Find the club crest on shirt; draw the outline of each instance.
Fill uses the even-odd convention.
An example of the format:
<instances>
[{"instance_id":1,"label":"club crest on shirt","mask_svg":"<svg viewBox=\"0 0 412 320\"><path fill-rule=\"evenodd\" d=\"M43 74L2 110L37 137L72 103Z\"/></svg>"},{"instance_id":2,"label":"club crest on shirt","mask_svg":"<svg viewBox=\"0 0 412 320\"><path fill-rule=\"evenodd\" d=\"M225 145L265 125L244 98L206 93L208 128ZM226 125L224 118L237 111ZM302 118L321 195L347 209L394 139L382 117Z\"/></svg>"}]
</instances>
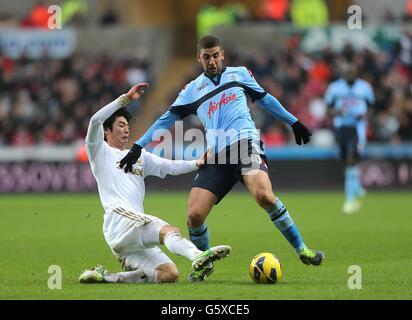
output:
<instances>
[{"instance_id":1,"label":"club crest on shirt","mask_svg":"<svg viewBox=\"0 0 412 320\"><path fill-rule=\"evenodd\" d=\"M238 81L238 76L235 74L230 74L229 79L231 81Z\"/></svg>"}]
</instances>

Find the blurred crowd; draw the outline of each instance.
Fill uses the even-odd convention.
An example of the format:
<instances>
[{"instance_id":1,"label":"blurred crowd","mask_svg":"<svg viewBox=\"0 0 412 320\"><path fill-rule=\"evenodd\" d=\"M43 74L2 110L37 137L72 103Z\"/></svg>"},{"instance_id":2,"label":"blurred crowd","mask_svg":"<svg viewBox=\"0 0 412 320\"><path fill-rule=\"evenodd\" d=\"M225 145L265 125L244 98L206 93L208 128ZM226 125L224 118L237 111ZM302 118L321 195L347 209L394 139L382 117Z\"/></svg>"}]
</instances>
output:
<instances>
[{"instance_id":1,"label":"blurred crowd","mask_svg":"<svg viewBox=\"0 0 412 320\"><path fill-rule=\"evenodd\" d=\"M131 85L140 82L148 81L148 75L146 62L131 58L120 58L116 59L103 55L99 57L89 57L78 55L74 55L67 59L54 59L48 58L32 61L23 57L18 60L13 60L1 55L0 51L0 145L28 145L40 143L49 144L69 144L85 137L89 121L93 113L129 89Z\"/></svg>"},{"instance_id":2,"label":"blurred crowd","mask_svg":"<svg viewBox=\"0 0 412 320\"><path fill-rule=\"evenodd\" d=\"M251 23L281 24L286 23L298 28L319 27L327 26L334 22L343 22L348 19L347 8L352 4L361 4L365 10L362 11L362 21L367 22L368 20L389 23L405 21L412 21L412 0L406 0L401 4L398 2L394 4L383 1L375 1L374 5L379 13L374 15L365 6L365 4L355 0L339 0L334 1L328 0L263 0L255 1L256 5L251 7L239 0L210 0L199 8L196 19L197 23L197 30L199 38L211 32L215 27L222 26L239 25ZM398 10L394 10L393 5L403 6L402 13Z\"/></svg>"},{"instance_id":3,"label":"blurred crowd","mask_svg":"<svg viewBox=\"0 0 412 320\"><path fill-rule=\"evenodd\" d=\"M406 32L401 38L397 46L391 50L372 52L366 49L357 53L349 44L339 53L327 49L317 54L308 54L301 51L297 41L292 37L288 39L281 52L266 50L235 52L225 51L225 64L233 66L244 65L250 69L259 83L314 132L323 131L331 132L332 122L323 98L328 84L339 77L339 66L345 61L351 61L357 65L359 76L369 82L374 90L376 101L369 111L368 134L368 141L397 143L395 142L412 141L412 36ZM101 107L123 93L133 84L149 80L147 63L134 58L88 57L77 54L63 60L46 58L34 61L23 57L18 60L12 60L0 54L0 145L29 145L38 143L55 144L69 144L85 137L89 120L93 113ZM250 103L249 106L257 127L262 131L265 142L269 147L288 143L292 139L291 130L280 121L269 116L255 104ZM189 127L197 126L201 129L201 124L194 116L186 120L185 125ZM187 78L188 82L203 71L197 69ZM179 87L171 93L170 103L176 98Z\"/></svg>"},{"instance_id":4,"label":"blurred crowd","mask_svg":"<svg viewBox=\"0 0 412 320\"><path fill-rule=\"evenodd\" d=\"M281 51L261 50L233 52L225 48L225 64L232 66L244 65L250 69L259 83L314 132L331 132L332 120L327 114L327 108L323 98L328 84L339 77L339 66L346 60L356 64L360 77L369 82L374 90L376 101L369 111L368 134L369 141L392 142L412 141L412 35L405 29L397 44L375 52L367 50L357 51L348 44L340 53L327 49L310 55L301 50L298 36L290 36L283 45ZM103 55L90 57L76 54L64 60L47 57L33 61L24 56L14 61L0 52L0 145L28 145L40 143L53 144L69 144L84 138L90 118L95 111L127 90L132 85L139 82L150 81L147 62L131 57L115 58ZM208 33L216 25L235 24L258 21L272 23L290 22L296 26L321 26L329 23L328 1L322 0L300 0L260 0L257 12L253 13L238 1L211 1L200 9L197 16L198 36ZM263 132L263 138L268 146L284 145L293 139L290 129L280 121L268 116L265 112L254 104L250 104L250 110L257 126ZM88 10L87 3L82 0L66 0L61 2L64 9L63 25L84 24ZM30 12L17 24L21 27L46 27L48 14L44 1L34 5ZM104 25L118 23L120 18L108 3L99 14L99 24ZM202 126L193 116L184 121L187 127ZM412 16L412 0L407 1L406 19ZM197 68L186 80L190 81L203 71ZM174 100L183 83L171 93L170 102ZM384 16L388 22L392 17L388 10ZM0 15L0 25L8 19Z\"/></svg>"},{"instance_id":5,"label":"blurred crowd","mask_svg":"<svg viewBox=\"0 0 412 320\"><path fill-rule=\"evenodd\" d=\"M14 15L5 13L0 10L0 27L14 27L31 28L48 29L49 19L54 12L54 9L49 12L49 6L55 3L49 0L37 1L30 9L25 16L21 17ZM95 22L90 19L91 14L88 1L82 0L61 0L56 3L59 5L61 16L61 23L62 27L71 26L83 26ZM120 19L116 10L109 2L101 2L98 7L97 20L95 23L101 26L107 26L116 24L120 22Z\"/></svg>"},{"instance_id":6,"label":"blurred crowd","mask_svg":"<svg viewBox=\"0 0 412 320\"><path fill-rule=\"evenodd\" d=\"M326 26L329 21L328 7L325 0L260 0L256 10L252 10L240 1L233 0L225 1L214 0L209 2L201 7L197 14L197 29L199 38L209 33L215 26L223 26L254 22L252 23L263 22L274 23L291 22L294 26L301 27L305 27Z\"/></svg>"},{"instance_id":7,"label":"blurred crowd","mask_svg":"<svg viewBox=\"0 0 412 320\"><path fill-rule=\"evenodd\" d=\"M253 73L259 84L278 99L289 111L295 115L315 133L325 133L329 138L328 142L333 143L332 119L327 112L327 107L324 100L324 95L329 84L340 77L339 66L347 61L356 64L359 77L367 81L372 85L376 99L374 105L369 108L367 137L369 141L394 143L412 141L412 36L406 32L396 46L389 50L378 51L374 53L367 49L355 52L354 48L347 44L341 52L334 52L328 49L312 54L303 53L299 48L299 40L292 37L288 39L281 52L266 50L235 52L225 50L225 65L234 66L247 66ZM262 109L255 104L249 103L250 110L257 127L261 130L266 145L273 146L286 144L293 140L292 131L284 123L270 116ZM186 122L185 126L189 127L194 126L201 128L201 124L195 117L191 117ZM201 73L202 69L197 69L185 80L189 81ZM171 99L176 98L176 93Z\"/></svg>"}]
</instances>

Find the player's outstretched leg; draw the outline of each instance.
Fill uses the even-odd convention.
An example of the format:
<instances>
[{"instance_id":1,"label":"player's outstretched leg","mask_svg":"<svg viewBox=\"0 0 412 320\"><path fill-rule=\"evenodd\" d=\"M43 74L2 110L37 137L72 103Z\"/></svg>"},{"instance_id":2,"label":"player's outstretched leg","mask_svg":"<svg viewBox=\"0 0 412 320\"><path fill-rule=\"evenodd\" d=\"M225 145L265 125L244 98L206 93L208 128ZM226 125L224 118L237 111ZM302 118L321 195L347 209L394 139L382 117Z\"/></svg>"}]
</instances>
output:
<instances>
[{"instance_id":1,"label":"player's outstretched leg","mask_svg":"<svg viewBox=\"0 0 412 320\"><path fill-rule=\"evenodd\" d=\"M188 221L187 221L190 239L194 243L198 249L204 251L210 248L210 236L208 227L205 221L208 215L215 204L218 200L215 194L205 189L197 187L193 187L191 190L188 201Z\"/></svg>"},{"instance_id":2,"label":"player's outstretched leg","mask_svg":"<svg viewBox=\"0 0 412 320\"><path fill-rule=\"evenodd\" d=\"M104 266L100 265L96 265L94 268L86 270L80 275L79 280L82 283L137 283L154 282L155 274L155 270L144 270L140 269L132 271L121 272L117 273L110 273Z\"/></svg>"},{"instance_id":3,"label":"player's outstretched leg","mask_svg":"<svg viewBox=\"0 0 412 320\"><path fill-rule=\"evenodd\" d=\"M82 273L79 278L80 283L103 283L105 282L104 277L108 272L108 271L104 266L100 265L96 265L94 268L85 270Z\"/></svg>"},{"instance_id":4,"label":"player's outstretched leg","mask_svg":"<svg viewBox=\"0 0 412 320\"><path fill-rule=\"evenodd\" d=\"M316 258L309 252L318 252L318 251L310 249L305 245L297 227L294 223L288 211L285 207L280 199L274 196L271 183L267 173L261 170L255 174L243 175L243 179L249 191L261 207L265 209L275 227L279 230L286 239L295 250L304 263L308 262L313 265L320 265L324 260L324 254L319 251L318 256L322 254L322 258Z\"/></svg>"},{"instance_id":5,"label":"player's outstretched leg","mask_svg":"<svg viewBox=\"0 0 412 320\"><path fill-rule=\"evenodd\" d=\"M188 280L192 282L202 281L212 273L214 269L213 261L219 260L224 258L229 254L231 250L230 246L226 246L224 245L211 248L204 251L199 250L192 242L183 237L178 229L171 226L166 226L161 232L161 234L167 233L166 234L161 242L164 243L169 251L177 255L183 256L192 261L193 272L189 275Z\"/></svg>"},{"instance_id":6,"label":"player's outstretched leg","mask_svg":"<svg viewBox=\"0 0 412 320\"><path fill-rule=\"evenodd\" d=\"M317 266L321 264L325 259L325 255L320 251L311 249L307 247L304 243L299 231L297 227L294 223L288 211L283 204L280 199L276 199L274 206L266 210L267 211L272 222L294 248L298 254L302 262L308 265L313 265Z\"/></svg>"},{"instance_id":7,"label":"player's outstretched leg","mask_svg":"<svg viewBox=\"0 0 412 320\"><path fill-rule=\"evenodd\" d=\"M205 251L198 256L194 259L192 264L193 270L191 274L189 275L188 280L190 282L197 282L204 281L204 279L210 275L213 271L214 266L213 262L219 260L223 259L229 255L231 251L231 247L226 245L219 245L221 246L216 246L209 249Z\"/></svg>"},{"instance_id":8,"label":"player's outstretched leg","mask_svg":"<svg viewBox=\"0 0 412 320\"><path fill-rule=\"evenodd\" d=\"M204 223L197 227L194 227L188 226L189 233L190 239L196 246L199 249L204 251L205 250L209 249L210 237L208 228L206 223Z\"/></svg>"}]
</instances>

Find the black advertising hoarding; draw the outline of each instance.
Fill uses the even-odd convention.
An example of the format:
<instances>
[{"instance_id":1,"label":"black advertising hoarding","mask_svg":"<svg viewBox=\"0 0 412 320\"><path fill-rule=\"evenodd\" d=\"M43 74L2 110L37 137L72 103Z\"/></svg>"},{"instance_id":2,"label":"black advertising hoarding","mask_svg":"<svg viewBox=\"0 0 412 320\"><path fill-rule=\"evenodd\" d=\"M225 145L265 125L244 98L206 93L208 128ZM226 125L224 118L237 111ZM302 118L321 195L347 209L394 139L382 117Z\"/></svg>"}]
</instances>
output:
<instances>
[{"instance_id":1,"label":"black advertising hoarding","mask_svg":"<svg viewBox=\"0 0 412 320\"><path fill-rule=\"evenodd\" d=\"M49 192L96 192L97 188L95 180L88 163L74 162L18 162L12 163L0 162L0 193ZM330 159L322 160L273 160L269 162L270 175L274 190L337 190L343 188L344 175L343 167L339 161ZM407 190L412 190L412 159L373 159L360 162L362 184L368 189L375 190L386 190L390 189ZM195 173L190 173L182 176L168 176L164 179L149 176L146 180L146 186L148 191L188 191ZM240 190L243 188L239 184L235 189Z\"/></svg>"}]
</instances>

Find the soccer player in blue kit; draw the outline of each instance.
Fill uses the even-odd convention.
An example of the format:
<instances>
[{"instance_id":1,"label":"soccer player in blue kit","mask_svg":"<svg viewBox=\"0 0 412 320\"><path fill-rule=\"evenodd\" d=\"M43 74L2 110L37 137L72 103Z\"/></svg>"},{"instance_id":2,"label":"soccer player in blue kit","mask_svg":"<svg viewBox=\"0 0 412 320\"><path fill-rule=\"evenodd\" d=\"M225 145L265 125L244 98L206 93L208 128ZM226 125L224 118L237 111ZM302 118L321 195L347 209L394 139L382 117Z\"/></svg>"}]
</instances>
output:
<instances>
[{"instance_id":1,"label":"soccer player in blue kit","mask_svg":"<svg viewBox=\"0 0 412 320\"><path fill-rule=\"evenodd\" d=\"M249 70L244 67L223 67L224 53L220 41L217 37L208 35L198 41L197 58L203 69L203 73L184 87L175 101L166 113L164 113L134 145L119 164L127 172L131 170L133 164L139 159L142 148L152 141L152 134L159 129L168 129L178 120L195 113L206 130L206 138L208 146L214 154L202 168L197 171L188 200L188 228L191 241L201 250L209 248L209 231L205 221L213 206L223 199L238 181L244 184L257 203L266 211L273 223L296 251L302 262L308 265L320 265L326 258L321 251L310 249L304 243L298 229L281 200L274 195L268 173L268 168L263 146L247 105L247 94L273 116L282 120L292 127L297 145L309 143L311 134L308 129L283 107L278 100L260 87ZM203 281L213 270L213 263L199 272L193 272L189 277L189 281Z\"/></svg>"},{"instance_id":2,"label":"soccer player in blue kit","mask_svg":"<svg viewBox=\"0 0 412 320\"><path fill-rule=\"evenodd\" d=\"M366 194L360 182L358 163L366 143L367 111L368 106L372 106L375 100L373 90L369 83L357 77L356 65L350 63L346 63L341 66L343 77L333 82L329 85L325 94L325 101L328 106L329 112L334 117L333 122L335 128L337 141L340 151L340 156L345 166L345 202L341 210L346 214L353 214L360 210L360 198Z\"/></svg>"}]
</instances>

